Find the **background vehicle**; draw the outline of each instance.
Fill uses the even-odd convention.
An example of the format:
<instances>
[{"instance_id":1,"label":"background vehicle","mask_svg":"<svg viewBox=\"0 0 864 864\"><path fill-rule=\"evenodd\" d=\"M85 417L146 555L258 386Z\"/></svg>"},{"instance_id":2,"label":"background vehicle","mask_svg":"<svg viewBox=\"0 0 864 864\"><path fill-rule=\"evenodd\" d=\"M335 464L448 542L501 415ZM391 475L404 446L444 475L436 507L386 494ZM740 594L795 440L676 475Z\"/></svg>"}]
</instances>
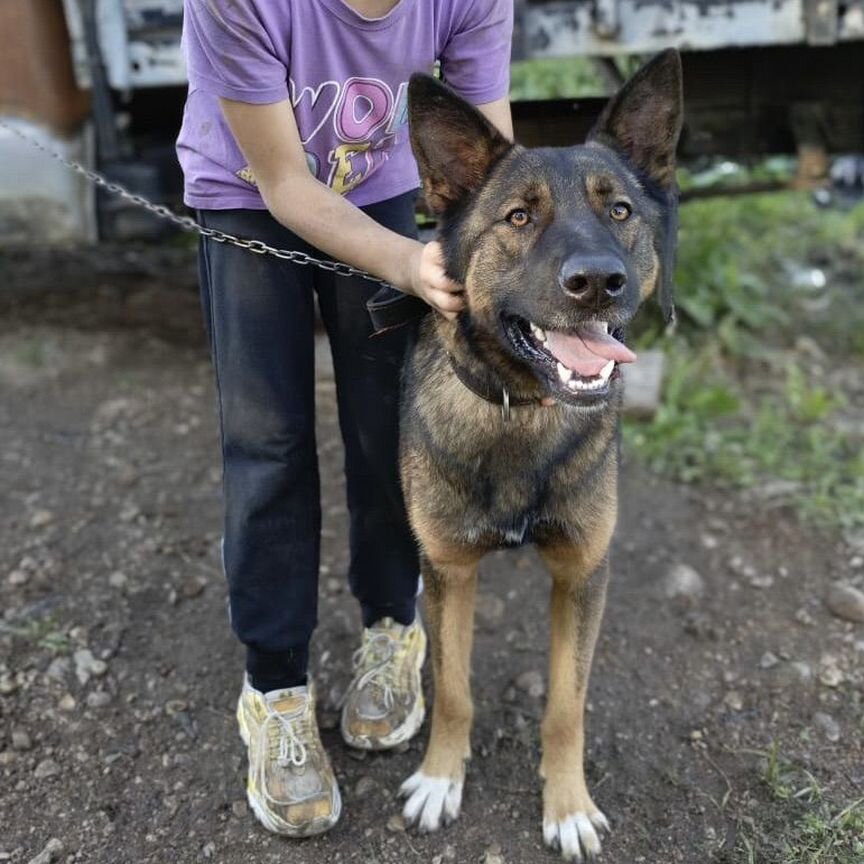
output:
<instances>
[{"instance_id":1,"label":"background vehicle","mask_svg":"<svg viewBox=\"0 0 864 864\"><path fill-rule=\"evenodd\" d=\"M798 154L798 183L816 182L827 175L827 154L864 151L864 0L546 0L516 0L515 62L588 57L611 90L633 57L674 45L683 51L688 119L682 157L748 159L767 154ZM36 0L27 4L4 4L0 16L0 116L13 117L54 145L155 200L178 204L180 185L173 148L186 86L181 50L182 0ZM65 238L132 235L157 230L150 217L95 193L8 134L0 131L0 210L8 239L29 236L37 224L42 236ZM603 95L566 94L567 98L524 99L513 106L518 137L529 145L570 143L586 132L603 104Z\"/></svg>"}]
</instances>

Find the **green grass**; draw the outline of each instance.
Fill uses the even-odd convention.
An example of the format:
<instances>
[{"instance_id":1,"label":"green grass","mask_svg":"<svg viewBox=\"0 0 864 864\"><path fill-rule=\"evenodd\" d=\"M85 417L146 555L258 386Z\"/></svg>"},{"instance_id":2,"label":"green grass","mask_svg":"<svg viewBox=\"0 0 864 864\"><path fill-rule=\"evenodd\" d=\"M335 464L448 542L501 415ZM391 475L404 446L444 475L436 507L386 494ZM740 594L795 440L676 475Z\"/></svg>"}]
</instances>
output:
<instances>
[{"instance_id":1,"label":"green grass","mask_svg":"<svg viewBox=\"0 0 864 864\"><path fill-rule=\"evenodd\" d=\"M534 100L608 95L608 89L589 60L582 58L567 58L517 61L511 64L511 77L510 100L515 101Z\"/></svg>"},{"instance_id":2,"label":"green grass","mask_svg":"<svg viewBox=\"0 0 864 864\"><path fill-rule=\"evenodd\" d=\"M759 753L761 779L777 809L775 813L783 822L782 827L774 824L757 832L755 825L740 832L738 847L739 861L754 864L765 862L788 864L860 864L864 859L864 796L842 806L829 802L826 791L809 771L796 766L782 756L778 745L775 741L767 751Z\"/></svg>"},{"instance_id":3,"label":"green grass","mask_svg":"<svg viewBox=\"0 0 864 864\"><path fill-rule=\"evenodd\" d=\"M826 525L850 526L864 523L864 439L836 421L849 402L825 371L834 357L853 365L864 355L864 206L847 213L818 210L804 194L790 194L694 202L682 208L677 300L680 322L675 338L659 341L657 318L650 318L636 340L642 346L660 343L667 347L668 366L662 406L651 423L626 427L630 445L655 471L684 482L705 482L741 488L771 484L773 499L790 503L804 518ZM789 274L815 264L828 267L828 285L816 311L812 310L813 288L791 286ZM794 346L801 335L818 341L827 356L822 364ZM840 267L843 279L831 279L830 267Z\"/></svg>"}]
</instances>

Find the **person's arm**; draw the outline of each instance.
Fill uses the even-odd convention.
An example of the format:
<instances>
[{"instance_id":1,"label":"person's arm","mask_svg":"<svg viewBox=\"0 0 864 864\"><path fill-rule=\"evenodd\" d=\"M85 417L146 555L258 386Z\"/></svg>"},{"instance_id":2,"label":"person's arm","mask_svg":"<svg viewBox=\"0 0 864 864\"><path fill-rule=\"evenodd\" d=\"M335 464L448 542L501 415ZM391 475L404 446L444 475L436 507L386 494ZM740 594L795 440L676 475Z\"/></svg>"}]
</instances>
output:
<instances>
[{"instance_id":1,"label":"person's arm","mask_svg":"<svg viewBox=\"0 0 864 864\"><path fill-rule=\"evenodd\" d=\"M285 100L271 104L250 104L221 98L220 102L227 122L254 175L260 193L270 213L279 221L312 245L337 259L376 275L404 291L420 297L448 318L465 308L460 285L449 279L444 272L442 251L438 243L423 244L382 227L351 203L312 176L309 172L290 101Z\"/></svg>"},{"instance_id":2,"label":"person's arm","mask_svg":"<svg viewBox=\"0 0 864 864\"><path fill-rule=\"evenodd\" d=\"M512 116L509 98L506 96L493 101L475 106L508 140L512 141L514 137L513 132Z\"/></svg>"}]
</instances>

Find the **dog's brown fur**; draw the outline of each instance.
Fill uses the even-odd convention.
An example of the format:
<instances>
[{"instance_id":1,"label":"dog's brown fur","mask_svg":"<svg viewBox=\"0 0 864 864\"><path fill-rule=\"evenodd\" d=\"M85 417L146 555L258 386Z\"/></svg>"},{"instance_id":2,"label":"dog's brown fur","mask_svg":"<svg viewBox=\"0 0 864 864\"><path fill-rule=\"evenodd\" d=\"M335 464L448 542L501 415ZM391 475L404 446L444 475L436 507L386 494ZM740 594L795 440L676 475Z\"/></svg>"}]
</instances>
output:
<instances>
[{"instance_id":1,"label":"dog's brown fur","mask_svg":"<svg viewBox=\"0 0 864 864\"><path fill-rule=\"evenodd\" d=\"M512 314L556 330L569 330L598 313L574 301L561 287L561 262L583 249L611 249L626 265L627 290L604 308L603 316L622 328L642 299L656 290L668 311L675 230L674 152L681 126L680 61L676 52L665 52L640 71L611 102L586 145L560 150L526 150L503 139L479 113L431 78L414 77L410 90L411 134L429 204L439 213L449 271L464 284L467 309L455 324L437 316L426 319L406 374L401 433L401 465L407 512L421 547L426 611L431 638L435 691L430 742L419 773L405 783L406 817L430 831L457 815L473 712L469 683L476 568L487 550L534 541L552 576L549 701L542 727L545 837L570 857L598 852L597 832L606 822L589 795L583 772L583 713L591 660L603 610L608 571L608 548L616 520L620 381L614 380L604 398L589 400L562 392L513 350L501 323ZM521 404L505 419L500 406L479 397L456 376L457 368L489 392L509 391ZM607 217L611 203L623 199L632 205L632 218L614 225ZM516 228L506 215L516 209L530 214L529 226ZM556 398L554 407L540 407L540 399Z\"/></svg>"}]
</instances>

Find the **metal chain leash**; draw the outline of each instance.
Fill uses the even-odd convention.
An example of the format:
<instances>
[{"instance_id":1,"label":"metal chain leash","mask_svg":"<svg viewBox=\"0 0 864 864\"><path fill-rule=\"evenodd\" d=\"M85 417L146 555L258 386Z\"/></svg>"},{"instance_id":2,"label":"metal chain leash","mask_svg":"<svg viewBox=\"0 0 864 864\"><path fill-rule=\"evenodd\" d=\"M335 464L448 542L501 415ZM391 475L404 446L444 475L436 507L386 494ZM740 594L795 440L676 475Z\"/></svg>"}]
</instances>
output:
<instances>
[{"instance_id":1,"label":"metal chain leash","mask_svg":"<svg viewBox=\"0 0 864 864\"><path fill-rule=\"evenodd\" d=\"M215 242L229 244L256 254L265 254L300 265L311 265L342 276L357 276L382 285L389 286L388 282L365 271L341 262L318 259L299 251L281 249L271 246L260 240L240 238L222 231L203 226L190 217L177 214L165 205L156 204L116 183L109 180L104 176L67 157L47 146L34 137L0 119L0 127L59 162L69 169L86 178L89 182L118 196L158 217L174 224L186 231L196 233Z\"/></svg>"}]
</instances>

